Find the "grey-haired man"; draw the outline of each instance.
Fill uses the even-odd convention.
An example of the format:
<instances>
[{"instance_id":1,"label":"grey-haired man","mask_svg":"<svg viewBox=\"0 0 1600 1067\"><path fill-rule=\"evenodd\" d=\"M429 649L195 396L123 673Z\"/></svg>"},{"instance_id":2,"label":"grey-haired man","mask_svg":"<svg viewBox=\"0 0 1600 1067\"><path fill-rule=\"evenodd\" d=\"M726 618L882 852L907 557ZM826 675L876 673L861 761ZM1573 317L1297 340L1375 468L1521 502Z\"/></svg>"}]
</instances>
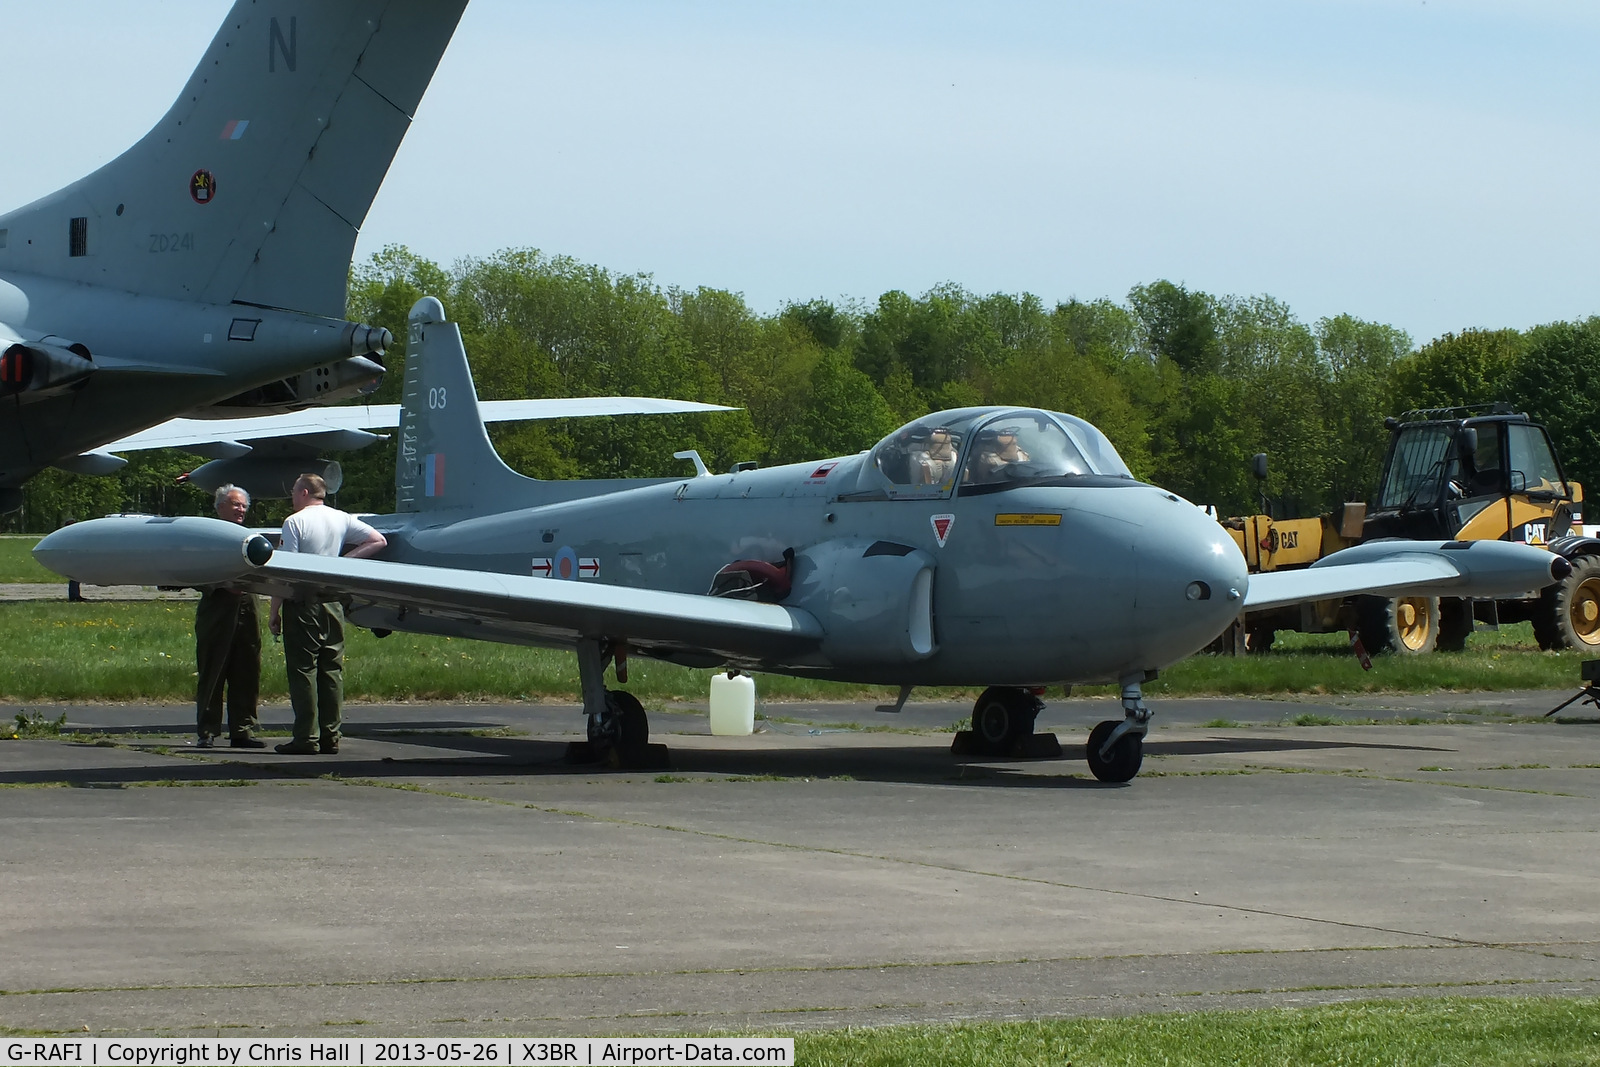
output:
<instances>
[{"instance_id":1,"label":"grey-haired man","mask_svg":"<svg viewBox=\"0 0 1600 1067\"><path fill-rule=\"evenodd\" d=\"M221 732L225 689L230 746L238 748L263 748L264 743L252 736L257 729L261 641L255 596L223 587L202 588L195 621L197 674L196 696L198 747L210 748ZM247 491L232 485L223 485L216 490L215 505L218 518L243 525L250 501Z\"/></svg>"}]
</instances>

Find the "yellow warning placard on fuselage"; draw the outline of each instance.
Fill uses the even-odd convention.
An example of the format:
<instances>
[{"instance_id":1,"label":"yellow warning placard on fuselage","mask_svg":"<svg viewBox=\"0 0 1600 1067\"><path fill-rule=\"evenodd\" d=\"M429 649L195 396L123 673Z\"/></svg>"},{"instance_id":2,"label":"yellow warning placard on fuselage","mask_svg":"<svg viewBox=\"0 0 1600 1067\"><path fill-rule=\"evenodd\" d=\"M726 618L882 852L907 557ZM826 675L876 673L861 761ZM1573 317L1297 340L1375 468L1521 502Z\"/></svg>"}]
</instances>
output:
<instances>
[{"instance_id":1,"label":"yellow warning placard on fuselage","mask_svg":"<svg viewBox=\"0 0 1600 1067\"><path fill-rule=\"evenodd\" d=\"M995 526L1059 526L1061 522L1061 513L998 513L995 517Z\"/></svg>"}]
</instances>

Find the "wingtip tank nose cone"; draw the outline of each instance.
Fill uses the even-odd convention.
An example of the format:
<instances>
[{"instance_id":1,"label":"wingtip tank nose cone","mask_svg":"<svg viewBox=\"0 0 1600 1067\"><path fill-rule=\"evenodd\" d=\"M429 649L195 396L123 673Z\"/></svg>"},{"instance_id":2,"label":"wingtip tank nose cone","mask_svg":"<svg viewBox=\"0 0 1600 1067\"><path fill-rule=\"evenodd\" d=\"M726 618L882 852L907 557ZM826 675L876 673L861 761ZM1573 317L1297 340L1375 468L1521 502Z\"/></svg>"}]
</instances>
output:
<instances>
[{"instance_id":1,"label":"wingtip tank nose cone","mask_svg":"<svg viewBox=\"0 0 1600 1067\"><path fill-rule=\"evenodd\" d=\"M1569 560L1561 556L1553 556L1550 565L1550 570L1552 581L1559 582L1567 578L1572 573L1572 566Z\"/></svg>"},{"instance_id":2,"label":"wingtip tank nose cone","mask_svg":"<svg viewBox=\"0 0 1600 1067\"><path fill-rule=\"evenodd\" d=\"M256 567L261 567L269 561L274 553L274 549L270 541L264 536L257 534L245 543L244 554L249 563Z\"/></svg>"}]
</instances>

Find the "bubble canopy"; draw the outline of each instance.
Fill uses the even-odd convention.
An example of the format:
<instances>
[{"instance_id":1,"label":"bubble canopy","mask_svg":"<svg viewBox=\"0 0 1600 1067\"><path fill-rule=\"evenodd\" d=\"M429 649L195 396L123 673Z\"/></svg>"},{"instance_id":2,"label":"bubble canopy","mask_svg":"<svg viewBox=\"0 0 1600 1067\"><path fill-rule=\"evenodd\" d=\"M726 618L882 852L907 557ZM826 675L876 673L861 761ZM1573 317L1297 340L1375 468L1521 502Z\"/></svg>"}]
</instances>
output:
<instances>
[{"instance_id":1,"label":"bubble canopy","mask_svg":"<svg viewBox=\"0 0 1600 1067\"><path fill-rule=\"evenodd\" d=\"M981 407L938 412L908 424L877 443L862 466L858 491L899 499L945 498L959 487L964 492L990 492L1026 484L1133 484L1132 475L1106 436L1088 422L1070 415L1033 409Z\"/></svg>"}]
</instances>

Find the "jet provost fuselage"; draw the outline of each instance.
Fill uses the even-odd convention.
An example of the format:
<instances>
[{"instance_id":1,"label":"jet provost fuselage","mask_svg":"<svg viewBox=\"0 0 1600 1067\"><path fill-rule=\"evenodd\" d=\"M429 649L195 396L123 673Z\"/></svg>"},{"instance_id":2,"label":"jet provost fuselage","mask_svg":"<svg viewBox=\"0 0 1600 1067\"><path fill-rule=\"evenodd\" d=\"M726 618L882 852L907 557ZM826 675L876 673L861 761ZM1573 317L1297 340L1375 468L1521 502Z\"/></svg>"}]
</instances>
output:
<instances>
[{"instance_id":1,"label":"jet provost fuselage","mask_svg":"<svg viewBox=\"0 0 1600 1067\"><path fill-rule=\"evenodd\" d=\"M388 517L380 523L393 546L384 558L405 562L698 594L707 593L720 569L747 559L789 566L790 590L780 603L815 616L826 636L815 653L797 662L746 662L749 667L888 684L1035 685L1112 680L1168 665L1203 647L1237 615L1248 577L1240 554L1204 514L1174 494L1125 478L1089 478L1090 486L1029 485L911 500L864 499L856 488L868 456L620 486L602 494L513 511L447 520L447 513ZM472 635L477 625L438 620L434 631Z\"/></svg>"}]
</instances>

